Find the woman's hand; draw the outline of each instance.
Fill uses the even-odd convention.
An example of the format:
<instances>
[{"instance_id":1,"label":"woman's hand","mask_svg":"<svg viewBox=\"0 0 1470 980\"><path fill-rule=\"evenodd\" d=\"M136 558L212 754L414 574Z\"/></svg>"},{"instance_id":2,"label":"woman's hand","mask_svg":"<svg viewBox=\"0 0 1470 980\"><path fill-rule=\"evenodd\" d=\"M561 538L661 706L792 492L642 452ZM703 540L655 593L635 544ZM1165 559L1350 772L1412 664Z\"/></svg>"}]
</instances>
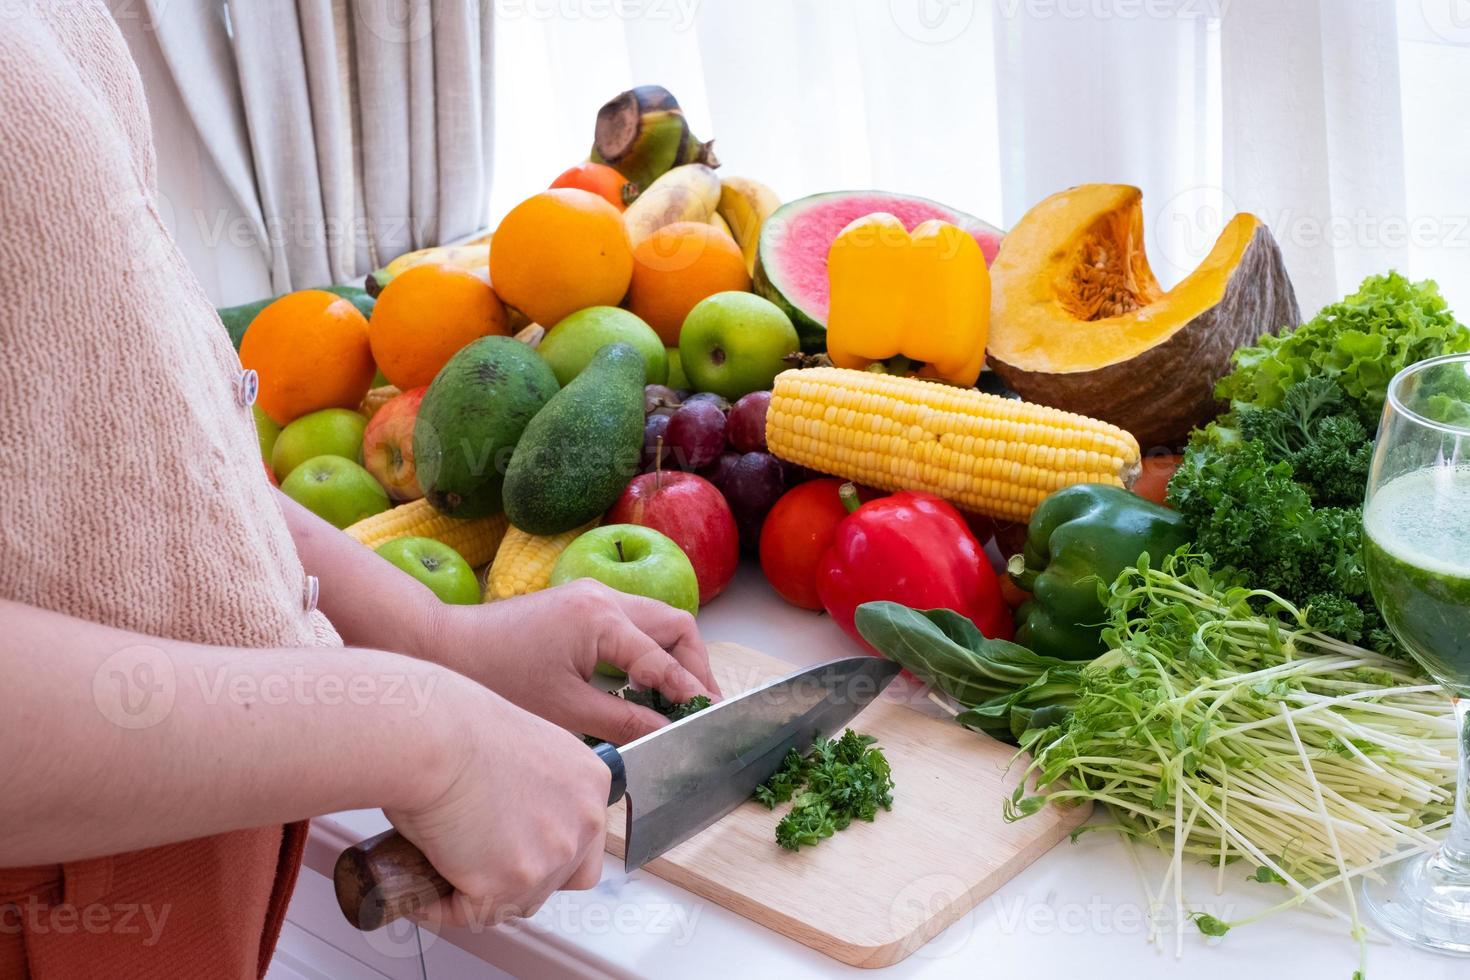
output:
<instances>
[{"instance_id":1,"label":"woman's hand","mask_svg":"<svg viewBox=\"0 0 1470 980\"><path fill-rule=\"evenodd\" d=\"M320 606L348 644L386 649L434 662L475 679L521 707L570 730L622 744L665 724L660 715L593 688L588 682L599 660L625 670L633 681L679 702L699 694L718 695L693 617L658 601L619 593L590 580L486 605L452 606L441 603L430 590L282 494L278 497L307 571L320 577Z\"/></svg>"},{"instance_id":2,"label":"woman's hand","mask_svg":"<svg viewBox=\"0 0 1470 980\"><path fill-rule=\"evenodd\" d=\"M427 622L416 655L444 664L475 679L521 707L570 730L624 744L665 724L658 714L597 689L588 683L599 661L623 669L632 681L679 703L698 695L718 696L718 688L710 672L707 653L691 615L655 600L621 593L586 578L554 589L480 606L439 605Z\"/></svg>"},{"instance_id":3,"label":"woman's hand","mask_svg":"<svg viewBox=\"0 0 1470 980\"><path fill-rule=\"evenodd\" d=\"M489 692L464 682L464 690L447 691L437 707L436 740L449 744L451 763L424 800L406 807L384 809L387 816L457 890L434 910L457 925L488 925L534 912L555 890L592 888L601 875L610 774L606 765L574 736L509 705Z\"/></svg>"}]
</instances>

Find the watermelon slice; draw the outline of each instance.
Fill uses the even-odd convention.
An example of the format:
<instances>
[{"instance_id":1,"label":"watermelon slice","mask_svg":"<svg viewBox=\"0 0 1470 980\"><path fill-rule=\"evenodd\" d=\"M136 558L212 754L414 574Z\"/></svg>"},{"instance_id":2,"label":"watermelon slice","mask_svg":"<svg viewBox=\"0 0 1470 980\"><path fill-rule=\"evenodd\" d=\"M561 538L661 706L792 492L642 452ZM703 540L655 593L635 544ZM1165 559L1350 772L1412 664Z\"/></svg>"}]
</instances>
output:
<instances>
[{"instance_id":1,"label":"watermelon slice","mask_svg":"<svg viewBox=\"0 0 1470 980\"><path fill-rule=\"evenodd\" d=\"M995 260L1003 235L1000 229L972 216L924 198L879 191L838 191L813 195L784 204L763 223L754 278L754 290L786 311L801 336L803 350L813 353L825 350L825 333L830 301L827 262L829 248L840 232L854 219L880 211L894 214L909 231L925 220L940 219L968 230L978 241L988 265Z\"/></svg>"}]
</instances>

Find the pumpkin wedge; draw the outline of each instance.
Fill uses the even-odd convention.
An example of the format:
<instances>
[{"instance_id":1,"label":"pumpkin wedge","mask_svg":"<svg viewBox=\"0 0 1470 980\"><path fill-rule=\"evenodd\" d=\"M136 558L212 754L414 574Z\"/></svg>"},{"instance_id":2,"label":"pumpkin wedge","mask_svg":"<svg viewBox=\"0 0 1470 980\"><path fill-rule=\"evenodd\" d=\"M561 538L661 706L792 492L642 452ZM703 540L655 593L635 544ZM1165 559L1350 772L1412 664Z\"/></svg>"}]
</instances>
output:
<instances>
[{"instance_id":1,"label":"pumpkin wedge","mask_svg":"<svg viewBox=\"0 0 1470 980\"><path fill-rule=\"evenodd\" d=\"M1130 431L1145 449L1182 444L1192 429L1218 414L1214 385L1229 370L1232 351L1266 334L1301 322L1297 302L1278 247L1268 228L1253 215L1242 213L1230 220L1201 266L1169 291L1160 287L1145 254L1140 189L1125 185L1087 184L1052 195L1032 208L1006 237L991 269L992 299L989 363L1003 381L1024 399L1105 420Z\"/></svg>"}]
</instances>

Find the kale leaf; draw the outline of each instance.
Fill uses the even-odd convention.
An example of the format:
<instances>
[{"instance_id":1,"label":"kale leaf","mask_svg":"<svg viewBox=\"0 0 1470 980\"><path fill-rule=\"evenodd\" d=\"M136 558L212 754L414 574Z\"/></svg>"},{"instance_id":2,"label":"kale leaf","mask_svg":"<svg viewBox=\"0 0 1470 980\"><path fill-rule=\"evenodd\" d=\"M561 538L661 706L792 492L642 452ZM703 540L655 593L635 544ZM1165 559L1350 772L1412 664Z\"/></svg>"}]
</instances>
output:
<instances>
[{"instance_id":1,"label":"kale leaf","mask_svg":"<svg viewBox=\"0 0 1470 980\"><path fill-rule=\"evenodd\" d=\"M1169 486L1168 501L1193 528L1197 550L1211 556L1215 563L1247 573L1251 585L1306 608L1313 627L1343 640L1391 653L1397 649L1373 601L1362 561L1361 497L1367 480L1356 451L1349 452L1322 431L1328 422L1345 416L1320 417L1323 391L1293 387L1294 407L1236 414L1195 433ZM1293 461L1302 466L1307 479L1299 480ZM1316 506L1315 498L1343 506Z\"/></svg>"},{"instance_id":2,"label":"kale leaf","mask_svg":"<svg viewBox=\"0 0 1470 980\"><path fill-rule=\"evenodd\" d=\"M1353 507L1362 503L1373 452L1373 442L1352 407L1347 404L1340 385L1330 378L1319 376L1295 383L1286 392L1281 407L1240 406L1234 414L1234 421L1244 439L1262 441L1270 457L1290 464L1294 479L1305 487L1314 506Z\"/></svg>"}]
</instances>

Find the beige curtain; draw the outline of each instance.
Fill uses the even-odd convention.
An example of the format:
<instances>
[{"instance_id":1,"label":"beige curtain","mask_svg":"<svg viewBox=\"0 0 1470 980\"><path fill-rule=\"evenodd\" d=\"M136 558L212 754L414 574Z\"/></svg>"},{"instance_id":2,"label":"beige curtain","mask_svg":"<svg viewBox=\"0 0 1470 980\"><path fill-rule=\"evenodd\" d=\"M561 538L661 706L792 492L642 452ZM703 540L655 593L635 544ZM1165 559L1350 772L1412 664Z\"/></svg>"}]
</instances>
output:
<instances>
[{"instance_id":1,"label":"beige curtain","mask_svg":"<svg viewBox=\"0 0 1470 980\"><path fill-rule=\"evenodd\" d=\"M353 279L402 252L464 236L485 224L490 176L490 9L475 0L218 0L146 0L152 26L181 97L269 263L274 290L281 291Z\"/></svg>"}]
</instances>

